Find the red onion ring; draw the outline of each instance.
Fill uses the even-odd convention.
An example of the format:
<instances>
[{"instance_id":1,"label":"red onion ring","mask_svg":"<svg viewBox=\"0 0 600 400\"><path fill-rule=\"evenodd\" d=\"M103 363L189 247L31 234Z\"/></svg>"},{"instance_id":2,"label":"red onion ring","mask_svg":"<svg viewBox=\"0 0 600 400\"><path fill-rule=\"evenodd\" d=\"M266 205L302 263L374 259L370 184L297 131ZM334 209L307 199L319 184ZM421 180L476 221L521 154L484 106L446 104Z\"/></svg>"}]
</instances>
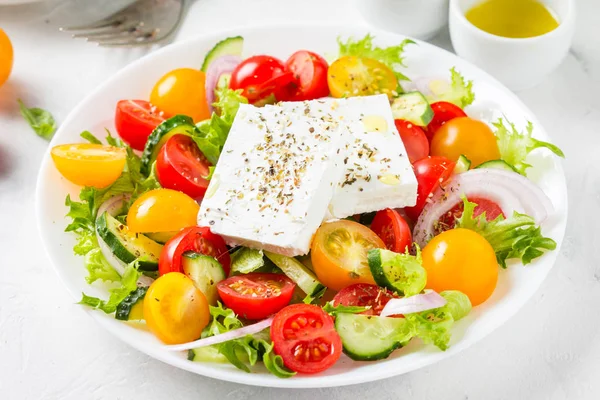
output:
<instances>
[{"instance_id":1,"label":"red onion ring","mask_svg":"<svg viewBox=\"0 0 600 400\"><path fill-rule=\"evenodd\" d=\"M486 198L497 203L508 218L515 211L529 215L539 224L545 220L554 210L553 204L543 191L527 178L517 173L496 169L485 169L481 168L468 171L454 176L451 181L440 187L435 191L420 215L413 232L414 241L422 247L434 236L434 224L446 213L462 201L461 196Z\"/></svg>"},{"instance_id":2,"label":"red onion ring","mask_svg":"<svg viewBox=\"0 0 600 400\"><path fill-rule=\"evenodd\" d=\"M207 346L222 343L246 336L246 335L258 333L271 326L274 316L268 318L255 324L246 326L217 335L182 344L164 346L165 349L171 351L183 351Z\"/></svg>"},{"instance_id":3,"label":"red onion ring","mask_svg":"<svg viewBox=\"0 0 600 400\"><path fill-rule=\"evenodd\" d=\"M214 60L208 67L206 72L205 85L206 97L210 113L214 112L213 105L215 101L215 91L219 78L224 74L232 73L235 68L242 62L242 58L235 55L225 55Z\"/></svg>"},{"instance_id":4,"label":"red onion ring","mask_svg":"<svg viewBox=\"0 0 600 400\"><path fill-rule=\"evenodd\" d=\"M448 303L446 299L436 292L432 290L427 290L425 294L420 294L408 297L390 299L381 312L380 316L385 317L395 315L416 313L441 307Z\"/></svg>"}]
</instances>

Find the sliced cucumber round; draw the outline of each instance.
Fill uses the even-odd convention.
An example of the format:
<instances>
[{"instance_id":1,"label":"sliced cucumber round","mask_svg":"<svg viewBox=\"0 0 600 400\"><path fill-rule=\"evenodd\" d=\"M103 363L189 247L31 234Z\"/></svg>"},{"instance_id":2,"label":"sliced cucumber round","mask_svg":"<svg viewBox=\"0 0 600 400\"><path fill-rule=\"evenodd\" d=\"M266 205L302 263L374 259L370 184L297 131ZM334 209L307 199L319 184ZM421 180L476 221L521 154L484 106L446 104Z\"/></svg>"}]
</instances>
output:
<instances>
[{"instance_id":1,"label":"sliced cucumber round","mask_svg":"<svg viewBox=\"0 0 600 400\"><path fill-rule=\"evenodd\" d=\"M310 296L319 297L324 293L325 287L317 278L315 274L299 261L294 258L265 251L264 254L293 281L297 284L300 289Z\"/></svg>"},{"instance_id":2,"label":"sliced cucumber round","mask_svg":"<svg viewBox=\"0 0 600 400\"><path fill-rule=\"evenodd\" d=\"M410 92L399 95L392 103L391 107L394 119L402 119L410 122L418 126L427 126L433 118L434 113L429 103L422 93L418 92Z\"/></svg>"},{"instance_id":3,"label":"sliced cucumber round","mask_svg":"<svg viewBox=\"0 0 600 400\"><path fill-rule=\"evenodd\" d=\"M226 55L234 55L241 56L243 49L243 37L238 36L227 38L217 43L206 55L201 68L201 71L206 72L210 64L217 58Z\"/></svg>"},{"instance_id":4,"label":"sliced cucumber round","mask_svg":"<svg viewBox=\"0 0 600 400\"><path fill-rule=\"evenodd\" d=\"M171 137L177 134L183 134L191 136L196 129L192 119L190 117L182 115L177 115L166 120L155 128L148 138L141 158L140 172L147 176L150 172L150 168L157 157L160 149L166 142Z\"/></svg>"},{"instance_id":5,"label":"sliced cucumber round","mask_svg":"<svg viewBox=\"0 0 600 400\"><path fill-rule=\"evenodd\" d=\"M163 246L150 239L144 235L130 232L127 227L105 211L96 221L96 229L100 237L107 245L116 257L125 263L131 263L137 259L139 263L139 269L143 271L154 271L158 270L158 260Z\"/></svg>"},{"instance_id":6,"label":"sliced cucumber round","mask_svg":"<svg viewBox=\"0 0 600 400\"><path fill-rule=\"evenodd\" d=\"M484 168L505 170L505 171L518 173L518 172L513 166L502 160L493 160L482 163L475 168L477 169Z\"/></svg>"},{"instance_id":7,"label":"sliced cucumber round","mask_svg":"<svg viewBox=\"0 0 600 400\"><path fill-rule=\"evenodd\" d=\"M335 328L342 341L344 353L348 355L351 359L359 361L369 361L378 360L386 358L395 350L403 346L403 344L408 342L413 335L412 325L403 318L391 318L358 314L340 313L336 315Z\"/></svg>"},{"instance_id":8,"label":"sliced cucumber round","mask_svg":"<svg viewBox=\"0 0 600 400\"><path fill-rule=\"evenodd\" d=\"M216 305L218 300L217 285L220 281L224 280L226 276L222 266L214 257L192 252L185 252L182 256L182 265L184 273L190 277L196 286L205 296L210 305Z\"/></svg>"},{"instance_id":9,"label":"sliced cucumber round","mask_svg":"<svg viewBox=\"0 0 600 400\"><path fill-rule=\"evenodd\" d=\"M409 254L401 254L383 249L374 249L369 251L367 259L371 272L376 283L380 286L385 287L404 296L410 296L420 293L425 287L427 280L427 275L426 271L421 264L420 252L419 250L416 257Z\"/></svg>"}]
</instances>

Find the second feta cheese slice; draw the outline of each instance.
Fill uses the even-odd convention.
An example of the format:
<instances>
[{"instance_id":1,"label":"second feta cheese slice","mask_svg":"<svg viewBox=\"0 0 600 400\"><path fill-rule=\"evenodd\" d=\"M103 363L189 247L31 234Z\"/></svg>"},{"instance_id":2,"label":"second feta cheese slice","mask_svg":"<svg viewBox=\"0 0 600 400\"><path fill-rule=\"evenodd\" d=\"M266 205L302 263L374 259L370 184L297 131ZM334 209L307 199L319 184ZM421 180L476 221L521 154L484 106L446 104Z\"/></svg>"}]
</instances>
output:
<instances>
[{"instance_id":1,"label":"second feta cheese slice","mask_svg":"<svg viewBox=\"0 0 600 400\"><path fill-rule=\"evenodd\" d=\"M199 225L211 227L211 231L223 236L229 246L240 245L268 250L276 253L293 256L309 253L311 238L323 220L332 197L335 185L339 182L342 173L340 147L345 127L330 116L315 118L302 114L287 113L280 107L259 108L249 105L241 105L200 208L198 220Z\"/></svg>"}]
</instances>

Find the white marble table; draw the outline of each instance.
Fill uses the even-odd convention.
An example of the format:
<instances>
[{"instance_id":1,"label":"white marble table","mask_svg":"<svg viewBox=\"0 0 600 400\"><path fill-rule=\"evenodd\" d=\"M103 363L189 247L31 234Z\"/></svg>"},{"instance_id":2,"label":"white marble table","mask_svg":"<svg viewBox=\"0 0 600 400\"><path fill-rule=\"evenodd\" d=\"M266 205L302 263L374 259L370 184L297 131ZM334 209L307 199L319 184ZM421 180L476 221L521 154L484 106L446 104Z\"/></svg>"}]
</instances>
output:
<instances>
[{"instance_id":1,"label":"white marble table","mask_svg":"<svg viewBox=\"0 0 600 400\"><path fill-rule=\"evenodd\" d=\"M17 111L16 98L52 111L60 123L82 98L121 67L146 53L142 50L101 49L56 32L56 19L49 14L55 2L15 7L0 7L0 26L8 32L15 46L16 59L12 78L0 91L0 398L4 400L55 399L205 399L288 398L311 399L386 398L439 399L600 399L600 175L599 168L600 138L600 28L597 22L600 6L596 0L580 0L578 30L571 53L557 71L538 87L518 94L536 114L568 157L564 163L568 179L570 211L567 235L555 268L532 301L504 326L468 350L448 360L403 376L374 383L336 389L292 391L250 387L213 380L172 368L130 348L100 328L71 299L53 271L38 239L33 212L36 173L47 143L32 133ZM191 7L191 13L180 33L180 37L227 27L281 21L293 14L293 20L315 20L360 21L349 1L198 0ZM447 33L433 42L449 48Z\"/></svg>"}]
</instances>

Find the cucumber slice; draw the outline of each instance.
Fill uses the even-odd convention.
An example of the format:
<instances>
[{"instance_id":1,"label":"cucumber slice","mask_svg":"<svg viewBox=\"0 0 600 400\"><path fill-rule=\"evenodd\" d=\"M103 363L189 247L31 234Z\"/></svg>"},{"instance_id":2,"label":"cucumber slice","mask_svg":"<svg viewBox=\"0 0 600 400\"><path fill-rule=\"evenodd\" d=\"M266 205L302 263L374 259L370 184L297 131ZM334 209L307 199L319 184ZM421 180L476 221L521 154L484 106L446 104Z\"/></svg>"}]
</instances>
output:
<instances>
[{"instance_id":1,"label":"cucumber slice","mask_svg":"<svg viewBox=\"0 0 600 400\"><path fill-rule=\"evenodd\" d=\"M361 361L369 361L378 360L386 358L395 350L401 347L410 340L413 335L412 325L405 318L392 318L345 313L340 313L336 315L335 328L341 339L344 353L354 360Z\"/></svg>"},{"instance_id":2,"label":"cucumber slice","mask_svg":"<svg viewBox=\"0 0 600 400\"><path fill-rule=\"evenodd\" d=\"M106 212L96 220L96 229L99 235L111 250L116 257L125 263L129 264L137 259L139 262L139 269L143 271L158 271L158 260L163 246L150 239L144 235L130 232L127 227L109 214Z\"/></svg>"},{"instance_id":3,"label":"cucumber slice","mask_svg":"<svg viewBox=\"0 0 600 400\"><path fill-rule=\"evenodd\" d=\"M369 266L375 281L379 286L385 287L401 295L406 296L416 295L423 290L427 282L427 274L421 263L420 249L415 257L408 254L401 254L383 249L374 249L369 251L367 258Z\"/></svg>"},{"instance_id":4,"label":"cucumber slice","mask_svg":"<svg viewBox=\"0 0 600 400\"><path fill-rule=\"evenodd\" d=\"M193 349L189 349L187 358L189 361L200 362L205 362L224 363L228 362L227 358L223 354L219 352L218 346L206 346L201 348Z\"/></svg>"},{"instance_id":5,"label":"cucumber slice","mask_svg":"<svg viewBox=\"0 0 600 400\"><path fill-rule=\"evenodd\" d=\"M124 299L117 306L115 314L115 318L118 320L129 320L132 315L132 311L134 307L138 302L143 301L144 298L148 289L147 285L142 287L139 287L134 290Z\"/></svg>"},{"instance_id":6,"label":"cucumber slice","mask_svg":"<svg viewBox=\"0 0 600 400\"><path fill-rule=\"evenodd\" d=\"M433 118L434 113L425 97L419 92L411 92L402 94L395 99L394 100L391 106L394 119L402 119L410 122L418 126L427 126Z\"/></svg>"},{"instance_id":7,"label":"cucumber slice","mask_svg":"<svg viewBox=\"0 0 600 400\"><path fill-rule=\"evenodd\" d=\"M496 169L505 170L505 171L518 173L518 172L513 166L502 160L492 160L483 163L474 168L478 169L481 168Z\"/></svg>"},{"instance_id":8,"label":"cucumber slice","mask_svg":"<svg viewBox=\"0 0 600 400\"><path fill-rule=\"evenodd\" d=\"M206 55L201 68L201 71L206 72L210 64L217 58L226 55L234 55L241 56L243 49L243 37L239 36L227 38L217 43Z\"/></svg>"},{"instance_id":9,"label":"cucumber slice","mask_svg":"<svg viewBox=\"0 0 600 400\"><path fill-rule=\"evenodd\" d=\"M151 166L158 156L158 152L168 139L176 134L183 134L191 136L195 129L193 121L190 117L182 115L177 115L166 120L155 128L148 138L141 158L141 164L140 171L145 175L149 175Z\"/></svg>"},{"instance_id":10,"label":"cucumber slice","mask_svg":"<svg viewBox=\"0 0 600 400\"><path fill-rule=\"evenodd\" d=\"M182 256L182 265L184 273L190 277L196 286L205 296L210 305L216 305L218 300L217 283L226 278L222 265L213 257L192 252L185 252Z\"/></svg>"},{"instance_id":11,"label":"cucumber slice","mask_svg":"<svg viewBox=\"0 0 600 400\"><path fill-rule=\"evenodd\" d=\"M469 170L471 165L471 161L465 156L461 155L458 160L456 164L455 168L453 172L456 174L465 172Z\"/></svg>"},{"instance_id":12,"label":"cucumber slice","mask_svg":"<svg viewBox=\"0 0 600 400\"><path fill-rule=\"evenodd\" d=\"M177 231L172 231L174 232L162 232L146 233L146 236L157 243L164 244L170 239L178 233Z\"/></svg>"},{"instance_id":13,"label":"cucumber slice","mask_svg":"<svg viewBox=\"0 0 600 400\"><path fill-rule=\"evenodd\" d=\"M309 296L315 297L323 294L325 289L324 285L320 283L315 274L299 261L294 258L289 257L265 251L264 254L291 279Z\"/></svg>"}]
</instances>

